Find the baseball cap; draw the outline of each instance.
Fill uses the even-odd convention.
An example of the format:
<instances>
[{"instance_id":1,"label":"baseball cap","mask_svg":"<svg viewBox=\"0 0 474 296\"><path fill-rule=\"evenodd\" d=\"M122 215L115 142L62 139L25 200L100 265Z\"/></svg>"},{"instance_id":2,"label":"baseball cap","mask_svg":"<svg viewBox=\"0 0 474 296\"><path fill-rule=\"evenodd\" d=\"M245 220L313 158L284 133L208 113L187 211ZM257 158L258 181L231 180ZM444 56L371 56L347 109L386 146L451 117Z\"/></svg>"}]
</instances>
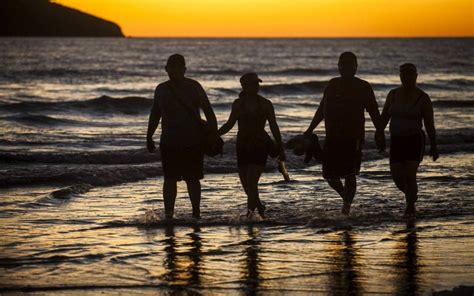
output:
<instances>
[{"instance_id":1,"label":"baseball cap","mask_svg":"<svg viewBox=\"0 0 474 296\"><path fill-rule=\"evenodd\" d=\"M262 82L262 81L258 76L257 74L253 72L249 72L241 76L240 81L240 83L255 82Z\"/></svg>"}]
</instances>

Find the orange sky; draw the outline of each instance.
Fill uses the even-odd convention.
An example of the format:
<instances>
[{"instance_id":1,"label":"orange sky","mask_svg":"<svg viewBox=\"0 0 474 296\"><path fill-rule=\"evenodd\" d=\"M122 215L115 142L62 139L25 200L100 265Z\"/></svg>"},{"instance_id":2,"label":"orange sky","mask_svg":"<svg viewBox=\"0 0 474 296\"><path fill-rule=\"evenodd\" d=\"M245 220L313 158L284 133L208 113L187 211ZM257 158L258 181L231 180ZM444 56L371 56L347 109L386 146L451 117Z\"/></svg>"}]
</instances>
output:
<instances>
[{"instance_id":1,"label":"orange sky","mask_svg":"<svg viewBox=\"0 0 474 296\"><path fill-rule=\"evenodd\" d=\"M379 37L390 36L397 37L420 36L474 36L473 16L474 12L474 0L263 0L169 0L165 1L153 0L56 0L56 2L118 23L126 36L167 37L328 37Z\"/></svg>"}]
</instances>

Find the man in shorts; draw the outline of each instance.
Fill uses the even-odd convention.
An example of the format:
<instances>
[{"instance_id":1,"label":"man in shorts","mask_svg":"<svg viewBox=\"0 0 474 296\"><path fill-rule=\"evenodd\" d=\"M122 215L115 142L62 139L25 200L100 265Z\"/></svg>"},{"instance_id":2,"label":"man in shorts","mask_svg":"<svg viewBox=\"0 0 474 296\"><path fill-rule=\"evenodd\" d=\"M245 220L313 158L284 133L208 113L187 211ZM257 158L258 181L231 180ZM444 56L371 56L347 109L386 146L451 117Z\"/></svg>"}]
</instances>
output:
<instances>
[{"instance_id":1,"label":"man in shorts","mask_svg":"<svg viewBox=\"0 0 474 296\"><path fill-rule=\"evenodd\" d=\"M324 92L323 98L305 135L309 136L324 118L326 135L323 151L323 175L329 184L343 199L342 214L349 215L351 204L356 192L356 177L359 173L362 155L361 150L364 140L364 126L365 122L364 111L368 111L372 121L377 130L376 134L376 143L379 149L383 143L383 132L380 132L380 115L374 93L369 83L355 76L357 69L357 57L351 52L343 52L339 58L338 67L341 76L330 80ZM345 179L343 184L341 178Z\"/></svg>"},{"instance_id":2,"label":"man in shorts","mask_svg":"<svg viewBox=\"0 0 474 296\"><path fill-rule=\"evenodd\" d=\"M202 109L208 122L211 131L217 135L217 121L205 91L197 81L185 77L186 68L184 56L175 53L168 58L165 69L170 79L158 85L155 90L154 101L150 114L147 135L147 150L152 153L155 149L153 137L161 118L162 119L160 143L161 158L164 176L163 195L166 219L173 219L175 201L177 193L177 182L182 180L186 182L189 195L192 205L192 218L200 219L201 186L200 181L203 177L203 127L199 121L200 117L200 109Z\"/></svg>"}]
</instances>

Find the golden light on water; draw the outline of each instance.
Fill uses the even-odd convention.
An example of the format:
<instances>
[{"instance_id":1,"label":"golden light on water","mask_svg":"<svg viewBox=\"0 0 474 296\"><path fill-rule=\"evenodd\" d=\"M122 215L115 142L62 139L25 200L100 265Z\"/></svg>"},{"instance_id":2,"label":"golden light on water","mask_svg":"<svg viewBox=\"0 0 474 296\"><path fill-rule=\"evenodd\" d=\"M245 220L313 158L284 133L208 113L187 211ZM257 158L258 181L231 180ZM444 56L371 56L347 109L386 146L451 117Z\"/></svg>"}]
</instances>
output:
<instances>
[{"instance_id":1,"label":"golden light on water","mask_svg":"<svg viewBox=\"0 0 474 296\"><path fill-rule=\"evenodd\" d=\"M244 0L238 1L234 0L226 1L209 0L189 1L182 0L166 1L138 0L57 0L56 2L116 22L121 26L125 35L151 37L157 36L170 37L174 36L187 37L218 37L222 36L235 37L378 37L389 36L396 37L419 36L474 36L473 18L474 5L472 0L426 0L420 1L398 0L301 0L283 1L261 0L256 1Z\"/></svg>"}]
</instances>

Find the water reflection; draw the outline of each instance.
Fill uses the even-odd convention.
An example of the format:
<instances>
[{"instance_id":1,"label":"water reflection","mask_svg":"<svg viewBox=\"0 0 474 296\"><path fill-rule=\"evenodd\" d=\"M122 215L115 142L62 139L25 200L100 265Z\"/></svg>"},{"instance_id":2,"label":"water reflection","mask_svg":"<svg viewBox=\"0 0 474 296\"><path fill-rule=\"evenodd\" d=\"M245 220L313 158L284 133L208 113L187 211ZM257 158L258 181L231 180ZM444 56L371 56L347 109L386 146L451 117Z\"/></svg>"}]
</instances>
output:
<instances>
[{"instance_id":1,"label":"water reflection","mask_svg":"<svg viewBox=\"0 0 474 296\"><path fill-rule=\"evenodd\" d=\"M256 295L258 291L260 282L261 282L260 269L261 261L259 257L261 250L260 242L258 237L259 235L258 229L250 225L247 227L247 231L248 239L241 243L245 246L244 253L243 263L241 275L242 275L242 285L244 290L247 295Z\"/></svg>"},{"instance_id":2,"label":"water reflection","mask_svg":"<svg viewBox=\"0 0 474 296\"><path fill-rule=\"evenodd\" d=\"M286 228L263 228L256 226L242 226L238 228L217 227L211 233L207 227L204 232L197 226L192 228L170 226L158 232L161 236L159 248L164 247L155 260L160 260L160 281L168 285L165 293L172 295L211 293L221 294L234 293L253 295L284 289L287 293L323 293L333 295L390 294L399 295L415 295L425 293L427 285L426 274L420 274L420 249L415 222L410 220L406 225L396 225L393 229L393 237L387 239L385 230L374 236L358 230L337 231L325 234L315 233L306 229L297 229L294 234L288 235L290 230ZM431 287L437 285L430 282Z\"/></svg>"},{"instance_id":3,"label":"water reflection","mask_svg":"<svg viewBox=\"0 0 474 296\"><path fill-rule=\"evenodd\" d=\"M194 226L193 231L183 236L176 234L174 226L166 226L165 231L166 238L164 241L165 245L165 249L164 267L166 272L163 277L163 280L169 283L170 287L173 288L171 294L178 294L182 290L187 290L187 292L192 294L197 293L197 289L201 288L201 266L202 244L200 234L201 230L199 226Z\"/></svg>"},{"instance_id":4,"label":"water reflection","mask_svg":"<svg viewBox=\"0 0 474 296\"><path fill-rule=\"evenodd\" d=\"M416 224L414 220L409 220L406 224L404 231L405 235L400 239L398 250L394 259L400 263L395 265L400 267L399 275L396 281L398 285L398 290L397 294L402 295L417 295L419 291L419 285L418 281L419 275L419 271L417 249L417 244L418 242L416 228Z\"/></svg>"},{"instance_id":5,"label":"water reflection","mask_svg":"<svg viewBox=\"0 0 474 296\"><path fill-rule=\"evenodd\" d=\"M332 254L330 253L332 257L330 261L332 262L329 273L331 276L329 283L330 289L335 295L358 295L362 293L359 281L357 257L357 253L354 247L355 242L350 231L342 231L338 236L337 246L333 250Z\"/></svg>"}]
</instances>

